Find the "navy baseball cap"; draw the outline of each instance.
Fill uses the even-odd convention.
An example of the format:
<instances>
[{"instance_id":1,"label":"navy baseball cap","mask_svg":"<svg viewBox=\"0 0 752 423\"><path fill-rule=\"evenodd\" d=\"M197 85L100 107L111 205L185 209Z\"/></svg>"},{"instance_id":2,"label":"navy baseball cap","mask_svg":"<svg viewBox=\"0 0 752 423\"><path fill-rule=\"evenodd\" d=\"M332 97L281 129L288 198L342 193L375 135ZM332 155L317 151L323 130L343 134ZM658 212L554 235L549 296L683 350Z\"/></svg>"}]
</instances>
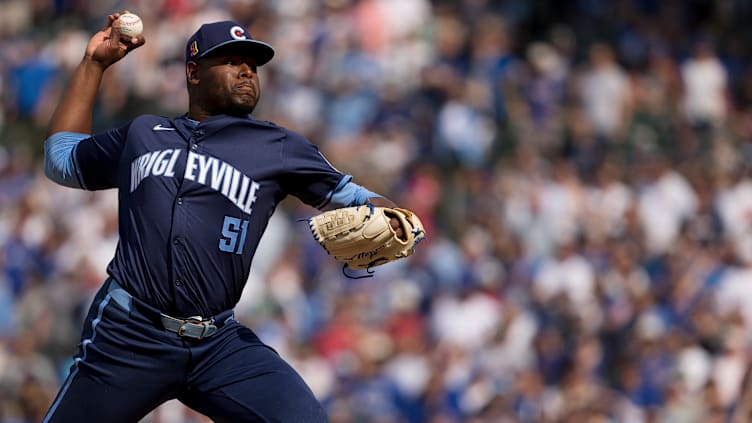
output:
<instances>
[{"instance_id":1,"label":"navy baseball cap","mask_svg":"<svg viewBox=\"0 0 752 423\"><path fill-rule=\"evenodd\" d=\"M268 62L273 58L275 51L269 44L253 39L248 31L239 24L232 21L222 21L211 23L203 24L189 39L186 46L186 62L195 61L205 56L209 53L221 47L228 46L232 46L232 50L244 50L257 59L257 66L261 66Z\"/></svg>"}]
</instances>

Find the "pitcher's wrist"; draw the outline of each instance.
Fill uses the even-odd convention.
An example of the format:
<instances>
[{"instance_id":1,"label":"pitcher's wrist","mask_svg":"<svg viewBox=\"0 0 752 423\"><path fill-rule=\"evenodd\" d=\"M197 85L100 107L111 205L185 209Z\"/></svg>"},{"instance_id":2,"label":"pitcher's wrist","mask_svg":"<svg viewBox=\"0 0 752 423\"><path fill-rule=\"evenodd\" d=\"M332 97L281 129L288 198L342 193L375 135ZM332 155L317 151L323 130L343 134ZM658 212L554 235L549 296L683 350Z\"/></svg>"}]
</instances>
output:
<instances>
[{"instance_id":1,"label":"pitcher's wrist","mask_svg":"<svg viewBox=\"0 0 752 423\"><path fill-rule=\"evenodd\" d=\"M85 54L81 62L81 66L87 68L91 68L101 71L99 72L104 72L109 65L101 62L95 59L92 55Z\"/></svg>"}]
</instances>

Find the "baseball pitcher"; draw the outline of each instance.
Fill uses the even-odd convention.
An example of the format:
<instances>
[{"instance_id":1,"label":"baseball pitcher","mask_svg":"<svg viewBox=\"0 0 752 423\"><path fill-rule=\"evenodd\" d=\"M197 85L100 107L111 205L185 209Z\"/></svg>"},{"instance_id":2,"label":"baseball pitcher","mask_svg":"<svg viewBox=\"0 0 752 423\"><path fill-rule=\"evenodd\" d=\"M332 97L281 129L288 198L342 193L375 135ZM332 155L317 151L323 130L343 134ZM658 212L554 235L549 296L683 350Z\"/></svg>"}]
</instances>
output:
<instances>
[{"instance_id":1,"label":"baseball pitcher","mask_svg":"<svg viewBox=\"0 0 752 423\"><path fill-rule=\"evenodd\" d=\"M92 303L83 327L80 347L69 373L43 422L136 422L166 400L176 399L217 422L255 422L314 423L327 421L326 413L300 376L250 329L233 319L233 308L241 296L258 243L276 206L289 194L323 212L309 221L312 233L335 258L353 269L366 269L409 255L425 233L418 217L352 181L352 177L335 170L314 145L296 132L250 116L261 95L257 70L272 59L275 52L270 45L254 39L240 24L228 21L203 24L188 40L185 50L185 74L189 100L187 114L173 118L146 114L99 134L92 134L92 110L104 71L146 42L142 35L123 40L115 23L121 13L110 14L106 27L93 36L51 120L45 145L45 172L50 179L67 187L91 190L118 189L119 242L106 279Z\"/></svg>"}]
</instances>

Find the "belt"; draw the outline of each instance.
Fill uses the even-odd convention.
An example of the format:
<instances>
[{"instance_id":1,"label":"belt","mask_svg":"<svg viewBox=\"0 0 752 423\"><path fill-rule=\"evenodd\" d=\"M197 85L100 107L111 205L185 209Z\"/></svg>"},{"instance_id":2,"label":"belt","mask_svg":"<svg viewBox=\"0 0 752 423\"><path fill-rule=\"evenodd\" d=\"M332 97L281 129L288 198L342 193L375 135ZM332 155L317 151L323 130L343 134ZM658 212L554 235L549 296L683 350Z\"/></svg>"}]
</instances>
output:
<instances>
[{"instance_id":1,"label":"belt","mask_svg":"<svg viewBox=\"0 0 752 423\"><path fill-rule=\"evenodd\" d=\"M135 307L142 311L149 317L155 317L161 324L163 328L178 335L178 336L199 339L207 338L217 332L216 331L234 318L234 312L232 309L222 312L211 318L204 318L200 316L193 316L183 319L170 316L160 312L135 298L119 285L119 283L113 278L109 278L109 283L107 291L113 300L129 312Z\"/></svg>"}]
</instances>

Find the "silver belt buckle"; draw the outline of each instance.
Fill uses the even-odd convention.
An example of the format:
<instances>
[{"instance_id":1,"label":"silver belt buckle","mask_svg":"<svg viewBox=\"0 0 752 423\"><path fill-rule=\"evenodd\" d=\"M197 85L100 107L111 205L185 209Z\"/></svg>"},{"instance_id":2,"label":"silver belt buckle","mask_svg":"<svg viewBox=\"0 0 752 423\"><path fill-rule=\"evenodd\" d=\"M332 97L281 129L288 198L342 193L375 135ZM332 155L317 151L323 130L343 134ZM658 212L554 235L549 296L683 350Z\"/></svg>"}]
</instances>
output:
<instances>
[{"instance_id":1,"label":"silver belt buckle","mask_svg":"<svg viewBox=\"0 0 752 423\"><path fill-rule=\"evenodd\" d=\"M202 326L202 330L200 334L196 339L201 339L212 333L207 333L213 325L213 321L204 319L202 316L191 316L185 319L183 324L179 327L177 332L178 336L184 336L187 325L198 326Z\"/></svg>"}]
</instances>

